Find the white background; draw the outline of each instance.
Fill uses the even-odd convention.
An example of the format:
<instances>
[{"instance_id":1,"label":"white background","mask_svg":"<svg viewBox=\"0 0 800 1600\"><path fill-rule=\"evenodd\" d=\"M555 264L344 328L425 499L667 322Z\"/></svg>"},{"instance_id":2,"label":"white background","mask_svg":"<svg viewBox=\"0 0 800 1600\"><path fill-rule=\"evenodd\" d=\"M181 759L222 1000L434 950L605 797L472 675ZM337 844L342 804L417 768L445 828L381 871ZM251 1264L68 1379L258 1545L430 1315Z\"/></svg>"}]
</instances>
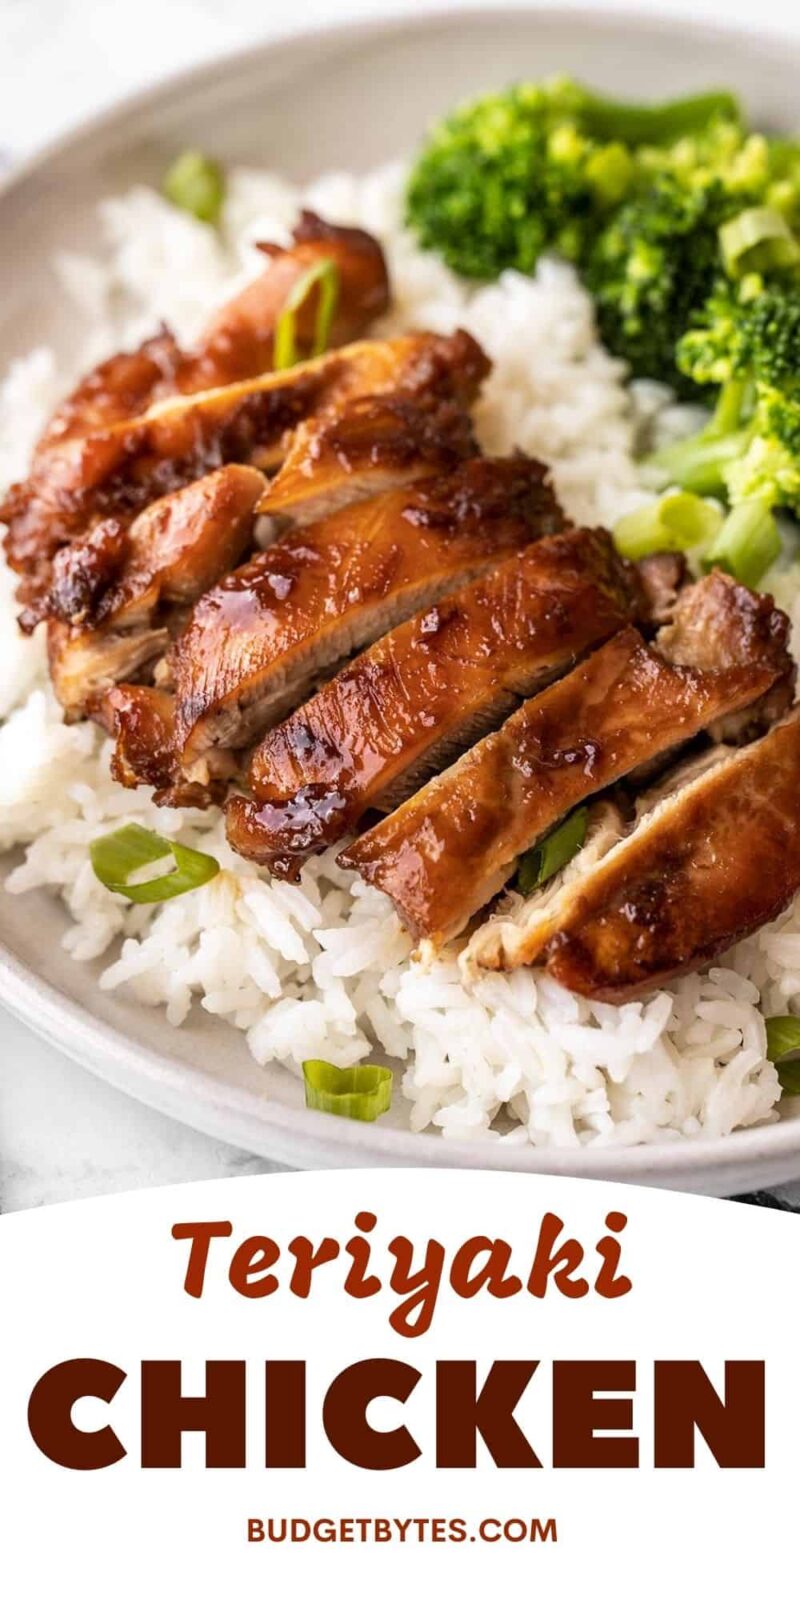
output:
<instances>
[{"instance_id":1,"label":"white background","mask_svg":"<svg viewBox=\"0 0 800 1600\"><path fill-rule=\"evenodd\" d=\"M429 5L423 0L293 0L157 0L0 0L0 61L3 67L0 100L0 156L13 158L34 149L66 127L128 91L186 65L205 60L257 38L356 17L470 8L456 0ZM214 1142L134 1104L55 1053L10 1019L0 1014L0 1211L66 1198L197 1178L271 1170L268 1164ZM644 1L644 9L800 34L800 7L787 0L694 0L660 0L657 8ZM642 10L643 5L623 0L617 9Z\"/></svg>"},{"instance_id":2,"label":"white background","mask_svg":"<svg viewBox=\"0 0 800 1600\"><path fill-rule=\"evenodd\" d=\"M26 1313L8 1322L0 1371L0 1478L4 1482L2 1568L8 1600L114 1600L333 1595L397 1600L436 1593L445 1578L454 1594L543 1595L549 1600L670 1600L718 1595L730 1600L796 1593L797 1437L795 1217L680 1195L518 1175L430 1172L384 1172L306 1174L137 1195L7 1217L0 1228L4 1295ZM621 1266L634 1285L625 1297L569 1299L549 1288L544 1298L458 1299L444 1283L429 1333L409 1340L387 1325L399 1298L387 1288L388 1243L398 1232L412 1239L418 1266L431 1236L444 1243L448 1264L460 1243L481 1234L512 1245L511 1270L526 1281L542 1216L553 1210L586 1249L585 1275L592 1283L598 1262L594 1249L611 1208L627 1214ZM766 1362L766 1468L720 1469L700 1440L694 1469L652 1470L652 1373L654 1360L700 1360L718 1393L724 1388L724 1360ZM138 1369L142 1359L183 1361L183 1393L202 1394L206 1359L247 1360L251 1401L247 1470L205 1470L199 1436L184 1440L182 1469L142 1470L138 1465ZM437 1470L433 1464L433 1363L440 1360L475 1360L481 1383L493 1359L541 1361L515 1413L544 1469L496 1470L480 1445L477 1469ZM634 1360L638 1366L633 1430L641 1439L639 1470L552 1470L549 1365L554 1360ZM248 1516L421 1517L557 1517L557 1545L246 1545ZM369 1419L378 1429L408 1425L424 1454L401 1470L365 1473L332 1453L320 1423L320 1399L334 1375L355 1361L378 1357L404 1361L423 1373L406 1406L377 1401ZM111 1406L79 1401L74 1420L84 1429L114 1426L129 1455L108 1470L69 1473L39 1454L26 1429L27 1398L50 1366L78 1356L114 1362L129 1374ZM286 1292L285 1246L297 1234L347 1241L359 1210L376 1213L371 1266L385 1288L362 1301L344 1296L341 1259L318 1269L306 1302ZM308 1469L264 1470L262 1363L269 1358L308 1362ZM279 1290L268 1299L243 1299L227 1283L232 1247L257 1232L280 1244ZM182 1292L188 1245L170 1238L175 1221L231 1219L234 1239L213 1242L202 1301Z\"/></svg>"}]
</instances>

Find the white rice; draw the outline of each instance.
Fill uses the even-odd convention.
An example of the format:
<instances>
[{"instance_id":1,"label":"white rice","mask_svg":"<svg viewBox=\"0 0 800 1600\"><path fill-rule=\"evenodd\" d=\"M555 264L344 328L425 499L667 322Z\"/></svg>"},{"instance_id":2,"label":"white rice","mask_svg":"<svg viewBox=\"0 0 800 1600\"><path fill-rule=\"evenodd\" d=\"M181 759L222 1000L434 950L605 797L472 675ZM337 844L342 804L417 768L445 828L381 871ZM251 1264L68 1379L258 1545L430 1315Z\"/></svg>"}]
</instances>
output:
<instances>
[{"instance_id":1,"label":"white rice","mask_svg":"<svg viewBox=\"0 0 800 1600\"><path fill-rule=\"evenodd\" d=\"M11 871L6 888L14 895L42 887L63 900L72 920L63 942L77 961L97 961L101 988L122 989L138 1003L162 1007L177 1027L195 1003L241 1030L257 1062L279 1060L296 1073L308 1056L323 1056L344 1067L380 1053L405 1065L402 1084L414 1129L437 1127L447 1136L504 1138L538 1145L619 1144L719 1135L774 1116L780 1085L766 1054L763 1015L789 1009L800 994L800 903L705 975L688 977L643 1001L615 1007L577 999L540 974L490 975L466 989L453 958L421 971L388 899L336 866L332 853L305 866L300 887L274 881L230 852L218 814L158 811L145 792L126 792L109 778L107 741L89 724L65 728L47 686L41 643L21 641L14 624L10 579L0 571L0 768L0 851L23 845L25 860ZM636 429L657 416L662 432L680 432L687 419L659 384L637 384L632 402L620 366L597 344L589 301L569 266L545 260L533 280L509 272L492 287L469 290L433 257L419 252L399 224L402 169L392 167L360 179L330 175L301 195L277 178L246 170L233 175L221 238L140 188L102 207L108 249L102 259L62 258L58 265L63 290L88 326L82 366L143 336L163 317L188 339L213 304L260 267L253 241L285 235L300 202L377 232L388 248L396 307L385 328L466 326L481 340L495 364L476 416L482 443L495 452L520 447L551 462L559 493L576 520L607 523L646 498L632 461ZM108 894L92 875L87 846L99 833L132 820L213 852L224 870L204 888L159 907L135 907ZM24 473L28 450L51 408L75 374L57 370L50 352L38 350L12 368L0 397L0 480ZM783 576L780 599L800 616L797 581Z\"/></svg>"}]
</instances>

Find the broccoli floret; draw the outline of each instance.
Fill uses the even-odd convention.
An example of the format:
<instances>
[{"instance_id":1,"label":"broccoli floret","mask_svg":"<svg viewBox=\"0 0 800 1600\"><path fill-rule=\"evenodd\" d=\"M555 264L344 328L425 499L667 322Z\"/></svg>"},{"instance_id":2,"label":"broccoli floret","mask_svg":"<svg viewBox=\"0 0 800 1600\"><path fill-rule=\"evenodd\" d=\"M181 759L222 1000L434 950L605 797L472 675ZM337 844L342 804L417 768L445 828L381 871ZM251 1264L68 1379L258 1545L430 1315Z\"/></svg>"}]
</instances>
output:
<instances>
[{"instance_id":1,"label":"broccoli floret","mask_svg":"<svg viewBox=\"0 0 800 1600\"><path fill-rule=\"evenodd\" d=\"M575 262L583 261L592 239L609 213L636 184L636 151L643 140L655 146L688 137L724 116L737 127L736 103L728 95L711 95L651 108L620 105L600 99L570 80L559 79L540 85L521 85L462 107L435 128L412 173L407 196L407 217L424 247L438 251L452 268L467 278L492 279L508 267L531 273L542 251L551 247Z\"/></svg>"},{"instance_id":2,"label":"broccoli floret","mask_svg":"<svg viewBox=\"0 0 800 1600\"><path fill-rule=\"evenodd\" d=\"M717 121L706 131L665 150L641 149L637 157L637 190L611 218L596 239L586 267L586 282L596 298L600 332L611 350L628 361L634 374L669 381L682 396L693 397L696 384L724 382L729 373L716 369L727 364L730 330L724 326L723 305L731 291L725 268L738 278L748 275L753 267L793 265L799 253L786 218L765 203L774 188L776 164L769 141L756 134L745 138L736 124ZM706 316L692 361L675 359L678 342L716 294L720 298L711 318ZM784 150L780 163L785 204L800 171Z\"/></svg>"},{"instance_id":3,"label":"broccoli floret","mask_svg":"<svg viewBox=\"0 0 800 1600\"><path fill-rule=\"evenodd\" d=\"M626 202L598 236L585 267L586 283L594 297L600 333L609 350L627 361L634 376L653 377L671 383L681 395L692 393L695 384L675 362L675 348L681 336L709 296L719 271L719 228L741 205L717 177L702 185L686 185L673 174L665 172L656 177L650 189Z\"/></svg>"},{"instance_id":4,"label":"broccoli floret","mask_svg":"<svg viewBox=\"0 0 800 1600\"><path fill-rule=\"evenodd\" d=\"M786 395L800 393L800 286L791 284L787 286L770 286L757 296L749 299L742 305L737 321L733 372L749 374L760 384L783 391Z\"/></svg>"},{"instance_id":5,"label":"broccoli floret","mask_svg":"<svg viewBox=\"0 0 800 1600\"><path fill-rule=\"evenodd\" d=\"M721 385L713 418L700 435L663 451L655 458L672 483L707 494L723 493L733 508L708 553L707 560L725 565L754 583L778 552L779 540L772 513L779 506L800 513L800 375L797 368L800 349L800 283L793 279L766 287L751 278L735 289L720 290L709 299L701 324L688 332L678 345L678 362L694 381Z\"/></svg>"},{"instance_id":6,"label":"broccoli floret","mask_svg":"<svg viewBox=\"0 0 800 1600\"><path fill-rule=\"evenodd\" d=\"M765 288L749 279L736 290L720 291L710 297L701 323L687 333L679 343L676 357L683 371L696 383L721 385L715 415L701 435L662 453L659 460L685 488L687 475L692 476L701 457L707 464L709 445L716 443L720 481L705 492L724 489L734 503L757 494L773 503L800 509L800 283L793 281Z\"/></svg>"}]
</instances>

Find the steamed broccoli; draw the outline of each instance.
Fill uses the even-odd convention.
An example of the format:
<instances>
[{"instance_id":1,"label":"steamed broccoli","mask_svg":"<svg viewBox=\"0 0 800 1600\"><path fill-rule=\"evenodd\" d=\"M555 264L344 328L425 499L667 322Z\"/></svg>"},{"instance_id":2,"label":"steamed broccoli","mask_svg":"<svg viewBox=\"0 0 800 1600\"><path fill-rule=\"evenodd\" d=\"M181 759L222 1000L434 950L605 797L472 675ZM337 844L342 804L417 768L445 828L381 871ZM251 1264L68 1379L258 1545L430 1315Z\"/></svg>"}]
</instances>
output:
<instances>
[{"instance_id":1,"label":"steamed broccoli","mask_svg":"<svg viewBox=\"0 0 800 1600\"><path fill-rule=\"evenodd\" d=\"M800 513L800 281L794 276L765 287L759 278L744 279L737 289L718 290L708 301L702 320L679 341L677 356L680 367L694 382L720 385L715 412L708 426L698 435L660 452L655 459L672 483L706 494L723 494L733 508L706 557L755 582L778 553L779 541L772 511L779 506Z\"/></svg>"},{"instance_id":2,"label":"steamed broccoli","mask_svg":"<svg viewBox=\"0 0 800 1600\"><path fill-rule=\"evenodd\" d=\"M531 273L542 251L550 247L576 262L583 260L604 218L636 187L637 149L646 142L655 151L725 120L727 126L738 128L737 103L727 94L714 94L652 108L621 105L598 98L568 79L558 79L539 85L520 85L463 107L435 128L412 173L407 196L408 219L424 247L438 251L453 269L469 278L492 279L508 267Z\"/></svg>"},{"instance_id":3,"label":"steamed broccoli","mask_svg":"<svg viewBox=\"0 0 800 1600\"><path fill-rule=\"evenodd\" d=\"M710 381L676 359L676 346L726 271L734 275L764 265L789 265L800 253L790 228L800 209L800 156L791 145L774 146L761 135L744 136L737 124L717 120L702 135L683 139L667 150L641 149L637 158L637 191L626 200L598 234L585 266L585 280L594 297L601 335L610 350L627 361L634 376L655 377L672 384L680 395L693 395L696 383Z\"/></svg>"},{"instance_id":4,"label":"steamed broccoli","mask_svg":"<svg viewBox=\"0 0 800 1600\"><path fill-rule=\"evenodd\" d=\"M664 171L647 191L630 199L599 234L586 264L585 279L594 300L599 329L605 345L628 363L633 376L654 377L672 384L679 393L689 393L694 386L675 363L676 343L710 293L719 269L719 228L741 204L716 177L700 187L685 185L673 175Z\"/></svg>"}]
</instances>

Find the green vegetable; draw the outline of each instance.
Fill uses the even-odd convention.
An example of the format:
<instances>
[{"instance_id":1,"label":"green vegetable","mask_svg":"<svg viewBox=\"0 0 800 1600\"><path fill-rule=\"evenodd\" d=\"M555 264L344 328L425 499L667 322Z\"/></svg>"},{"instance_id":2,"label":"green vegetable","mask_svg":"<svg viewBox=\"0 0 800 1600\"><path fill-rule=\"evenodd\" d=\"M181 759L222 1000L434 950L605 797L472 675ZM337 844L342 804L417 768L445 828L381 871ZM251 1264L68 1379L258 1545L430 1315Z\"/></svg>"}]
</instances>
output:
<instances>
[{"instance_id":1,"label":"green vegetable","mask_svg":"<svg viewBox=\"0 0 800 1600\"><path fill-rule=\"evenodd\" d=\"M201 221L214 225L218 222L224 201L226 184L223 170L220 165L196 150L187 150L181 154L169 168L163 180L162 188L164 194L176 207L189 213Z\"/></svg>"},{"instance_id":2,"label":"green vegetable","mask_svg":"<svg viewBox=\"0 0 800 1600\"><path fill-rule=\"evenodd\" d=\"M517 887L522 894L527 896L554 876L576 855L585 842L588 820L588 807L580 807L569 815L535 846L520 857L517 872Z\"/></svg>"},{"instance_id":3,"label":"green vegetable","mask_svg":"<svg viewBox=\"0 0 800 1600\"><path fill-rule=\"evenodd\" d=\"M749 587L756 587L780 553L781 543L774 516L765 501L756 499L741 503L729 513L705 554L703 564L707 571L718 566Z\"/></svg>"},{"instance_id":4,"label":"green vegetable","mask_svg":"<svg viewBox=\"0 0 800 1600\"><path fill-rule=\"evenodd\" d=\"M692 493L675 492L624 516L617 523L614 530L614 541L621 555L633 560L661 551L681 551L715 538L722 524L722 514L716 506Z\"/></svg>"},{"instance_id":5,"label":"green vegetable","mask_svg":"<svg viewBox=\"0 0 800 1600\"><path fill-rule=\"evenodd\" d=\"M313 343L310 354L313 358L322 355L327 348L340 288L340 275L335 263L330 260L321 260L312 266L296 283L288 296L276 325L274 348L274 366L277 371L293 366L298 359L296 335L296 321L297 313L314 289L318 287L318 300Z\"/></svg>"},{"instance_id":6,"label":"green vegetable","mask_svg":"<svg viewBox=\"0 0 800 1600\"><path fill-rule=\"evenodd\" d=\"M136 824L130 824L93 841L88 849L94 874L106 888L136 903L157 903L188 892L211 880L220 871L218 862L211 856L178 844ZM143 868L171 856L173 865L169 873L133 884L130 879Z\"/></svg>"},{"instance_id":7,"label":"green vegetable","mask_svg":"<svg viewBox=\"0 0 800 1600\"><path fill-rule=\"evenodd\" d=\"M723 265L729 276L733 277L752 272L780 271L797 264L800 259L800 248L785 218L778 212L765 207L755 207L739 213L720 228L720 245Z\"/></svg>"},{"instance_id":8,"label":"green vegetable","mask_svg":"<svg viewBox=\"0 0 800 1600\"><path fill-rule=\"evenodd\" d=\"M800 1018L790 1015L768 1018L766 1023L767 1039L767 1053L770 1060L776 1064L783 1092L788 1095L800 1095L800 1060L786 1060L800 1050Z\"/></svg>"},{"instance_id":9,"label":"green vegetable","mask_svg":"<svg viewBox=\"0 0 800 1600\"><path fill-rule=\"evenodd\" d=\"M699 384L721 384L713 420L699 435L659 453L654 460L675 484L726 497L733 507L707 557L749 583L758 583L781 549L774 513L777 507L800 512L800 281L794 278L765 285L759 276L749 275L738 288L718 287L695 324L678 343L677 360L683 371Z\"/></svg>"},{"instance_id":10,"label":"green vegetable","mask_svg":"<svg viewBox=\"0 0 800 1600\"><path fill-rule=\"evenodd\" d=\"M467 277L492 279L507 267L530 273L544 248L556 248L571 259L581 260L610 206L617 206L636 182L638 147L647 143L655 147L701 133L723 119L738 128L738 107L730 95L719 93L652 107L626 105L600 98L569 79L559 78L540 84L521 84L461 107L433 129L411 175L407 198L408 219L425 247L438 251L453 269Z\"/></svg>"},{"instance_id":11,"label":"green vegetable","mask_svg":"<svg viewBox=\"0 0 800 1600\"><path fill-rule=\"evenodd\" d=\"M604 100L584 90L585 97L581 120L587 132L600 139L616 139L632 147L672 145L690 136L704 133L719 120L738 125L741 115L737 99L728 91L713 91L656 105L638 105Z\"/></svg>"},{"instance_id":12,"label":"green vegetable","mask_svg":"<svg viewBox=\"0 0 800 1600\"><path fill-rule=\"evenodd\" d=\"M306 1104L309 1108L361 1121L373 1121L388 1110L391 1104L393 1076L389 1068L370 1064L341 1069L326 1060L312 1059L303 1062Z\"/></svg>"},{"instance_id":13,"label":"green vegetable","mask_svg":"<svg viewBox=\"0 0 800 1600\"><path fill-rule=\"evenodd\" d=\"M708 425L696 435L665 447L650 458L650 464L659 468L669 483L700 495L722 495L726 492L725 469L740 458L746 449L751 436L749 428L739 426L749 405L750 390L741 380L729 379L720 392L716 408Z\"/></svg>"},{"instance_id":14,"label":"green vegetable","mask_svg":"<svg viewBox=\"0 0 800 1600\"><path fill-rule=\"evenodd\" d=\"M656 175L648 188L626 200L597 235L585 263L585 280L594 298L599 331L608 349L627 362L634 376L655 377L672 384L681 395L692 396L695 387L674 359L677 343L711 293L719 270L719 228L741 204L716 176L689 184L681 173L664 172Z\"/></svg>"}]
</instances>

